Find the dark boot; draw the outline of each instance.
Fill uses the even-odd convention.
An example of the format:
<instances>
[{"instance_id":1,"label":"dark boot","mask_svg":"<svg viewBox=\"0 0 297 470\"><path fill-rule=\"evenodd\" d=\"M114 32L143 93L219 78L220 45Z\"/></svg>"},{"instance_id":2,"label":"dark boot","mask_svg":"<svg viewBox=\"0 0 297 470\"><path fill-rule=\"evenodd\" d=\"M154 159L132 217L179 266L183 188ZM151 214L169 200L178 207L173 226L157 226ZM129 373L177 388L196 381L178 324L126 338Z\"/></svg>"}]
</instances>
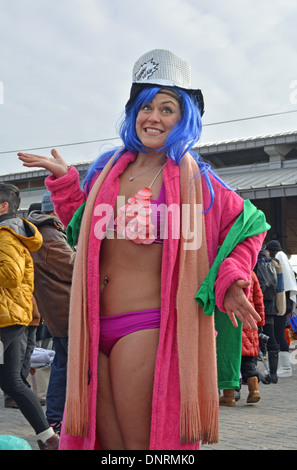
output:
<instances>
[{"instance_id":1,"label":"dark boot","mask_svg":"<svg viewBox=\"0 0 297 470\"><path fill-rule=\"evenodd\" d=\"M278 381L277 371L278 363L278 359L279 351L268 351L268 359L270 375L271 379L271 383L277 383Z\"/></svg>"},{"instance_id":2,"label":"dark boot","mask_svg":"<svg viewBox=\"0 0 297 470\"><path fill-rule=\"evenodd\" d=\"M40 450L58 450L59 448L59 442L60 440L58 435L56 434L53 435L53 436L48 439L44 442L40 440L37 440L38 445Z\"/></svg>"},{"instance_id":3,"label":"dark boot","mask_svg":"<svg viewBox=\"0 0 297 470\"><path fill-rule=\"evenodd\" d=\"M241 397L241 387L237 388L234 389L235 397L235 402L239 401Z\"/></svg>"},{"instance_id":4,"label":"dark boot","mask_svg":"<svg viewBox=\"0 0 297 470\"><path fill-rule=\"evenodd\" d=\"M270 384L271 382L271 378L268 370L265 374L258 370L258 372L259 380L264 384Z\"/></svg>"}]
</instances>

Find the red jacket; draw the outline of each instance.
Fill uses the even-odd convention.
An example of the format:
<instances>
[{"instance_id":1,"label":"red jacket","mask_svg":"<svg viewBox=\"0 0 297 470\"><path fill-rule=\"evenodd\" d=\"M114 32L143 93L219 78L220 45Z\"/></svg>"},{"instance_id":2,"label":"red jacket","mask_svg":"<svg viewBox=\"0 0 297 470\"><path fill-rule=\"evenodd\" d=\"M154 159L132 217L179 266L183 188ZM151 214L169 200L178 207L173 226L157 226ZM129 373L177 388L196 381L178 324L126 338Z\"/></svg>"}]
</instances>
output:
<instances>
[{"instance_id":1,"label":"red jacket","mask_svg":"<svg viewBox=\"0 0 297 470\"><path fill-rule=\"evenodd\" d=\"M262 291L256 274L252 271L250 295L249 300L252 305L257 312L261 317L261 321L257 323L259 327L265 325L265 317L263 297ZM243 327L242 338L242 356L249 356L254 357L258 355L259 349L259 342L258 331L250 329Z\"/></svg>"}]
</instances>

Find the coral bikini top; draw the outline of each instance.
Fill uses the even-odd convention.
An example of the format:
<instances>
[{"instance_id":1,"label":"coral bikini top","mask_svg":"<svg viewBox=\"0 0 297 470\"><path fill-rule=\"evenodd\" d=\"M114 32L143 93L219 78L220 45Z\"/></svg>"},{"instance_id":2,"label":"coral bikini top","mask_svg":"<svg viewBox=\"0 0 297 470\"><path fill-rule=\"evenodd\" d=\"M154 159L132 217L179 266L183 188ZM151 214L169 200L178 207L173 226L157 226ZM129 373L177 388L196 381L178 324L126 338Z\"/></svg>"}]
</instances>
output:
<instances>
[{"instance_id":1,"label":"coral bikini top","mask_svg":"<svg viewBox=\"0 0 297 470\"><path fill-rule=\"evenodd\" d=\"M165 186L163 181L163 183L157 200L151 200L152 190L148 187L138 191L135 197L129 199L126 205L118 209L118 216L115 221L115 230L124 238L132 241L137 244L142 244L163 243L162 235L165 219Z\"/></svg>"},{"instance_id":2,"label":"coral bikini top","mask_svg":"<svg viewBox=\"0 0 297 470\"><path fill-rule=\"evenodd\" d=\"M115 225L114 230L125 239L130 240L137 244L142 244L163 243L162 234L164 229L165 215L165 187L163 182L158 199L156 200L151 200L152 194L151 188L157 178L165 166L165 163L157 173L149 187L139 190L135 196L128 199L128 203L124 206L118 209L118 215L115 221Z\"/></svg>"}]
</instances>

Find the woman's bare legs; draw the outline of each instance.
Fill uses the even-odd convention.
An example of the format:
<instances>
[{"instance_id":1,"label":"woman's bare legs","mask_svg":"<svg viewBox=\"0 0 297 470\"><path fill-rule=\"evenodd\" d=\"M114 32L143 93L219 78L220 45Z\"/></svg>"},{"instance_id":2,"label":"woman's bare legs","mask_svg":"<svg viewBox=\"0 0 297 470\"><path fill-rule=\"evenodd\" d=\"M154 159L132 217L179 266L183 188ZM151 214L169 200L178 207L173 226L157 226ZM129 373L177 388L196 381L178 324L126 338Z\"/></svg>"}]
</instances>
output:
<instances>
[{"instance_id":1,"label":"woman's bare legs","mask_svg":"<svg viewBox=\"0 0 297 470\"><path fill-rule=\"evenodd\" d=\"M103 450L142 450L149 449L151 417L152 398L156 355L159 338L159 329L137 331L122 338L116 343L111 352L109 358L101 352L99 356L98 371L98 396L97 419L97 433Z\"/></svg>"},{"instance_id":2,"label":"woman's bare legs","mask_svg":"<svg viewBox=\"0 0 297 470\"><path fill-rule=\"evenodd\" d=\"M98 388L97 411L96 422L97 420L97 427L96 431L101 446L103 450L125 450L116 414L112 388L110 379L109 362L109 357L100 351L99 350L98 363Z\"/></svg>"}]
</instances>

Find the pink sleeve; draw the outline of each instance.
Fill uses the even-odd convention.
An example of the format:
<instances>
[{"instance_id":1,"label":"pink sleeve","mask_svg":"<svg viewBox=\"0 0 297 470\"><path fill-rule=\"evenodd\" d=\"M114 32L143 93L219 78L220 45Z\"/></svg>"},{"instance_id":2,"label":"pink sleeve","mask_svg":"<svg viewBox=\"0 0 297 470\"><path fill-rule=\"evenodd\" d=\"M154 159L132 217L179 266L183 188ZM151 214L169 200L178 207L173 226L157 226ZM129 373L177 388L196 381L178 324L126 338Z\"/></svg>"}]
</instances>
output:
<instances>
[{"instance_id":1,"label":"pink sleeve","mask_svg":"<svg viewBox=\"0 0 297 470\"><path fill-rule=\"evenodd\" d=\"M216 304L221 311L225 311L224 306L224 297L227 290L232 283L240 279L246 280L250 280L251 275L251 271L256 263L258 254L262 246L263 241L265 237L265 233L253 237L249 237L235 247L227 258L222 263L218 271L217 278L215 284L215 292ZM207 221L211 244L212 251L210 255L211 264L216 255L218 246L221 246L228 232L243 209L243 200L239 195L232 191L225 189L215 181L212 181L215 191L215 197L213 206L207 215ZM248 298L250 289L248 288L244 291Z\"/></svg>"},{"instance_id":2,"label":"pink sleeve","mask_svg":"<svg viewBox=\"0 0 297 470\"><path fill-rule=\"evenodd\" d=\"M225 311L224 306L224 298L226 291L232 283L240 279L247 281L250 281L251 271L256 263L258 254L262 246L263 241L265 237L265 233L253 237L249 237L235 247L227 258L223 262L220 267L217 275L217 279L215 283L216 304L221 311ZM246 288L245 291L246 296L249 297L250 288Z\"/></svg>"},{"instance_id":3,"label":"pink sleeve","mask_svg":"<svg viewBox=\"0 0 297 470\"><path fill-rule=\"evenodd\" d=\"M53 174L46 178L45 183L47 188L51 193L51 199L55 207L55 211L59 217L64 226L67 227L75 211L82 205L86 198L86 193L80 188L79 173L75 167L69 167L68 173L64 177L56 178Z\"/></svg>"}]
</instances>

